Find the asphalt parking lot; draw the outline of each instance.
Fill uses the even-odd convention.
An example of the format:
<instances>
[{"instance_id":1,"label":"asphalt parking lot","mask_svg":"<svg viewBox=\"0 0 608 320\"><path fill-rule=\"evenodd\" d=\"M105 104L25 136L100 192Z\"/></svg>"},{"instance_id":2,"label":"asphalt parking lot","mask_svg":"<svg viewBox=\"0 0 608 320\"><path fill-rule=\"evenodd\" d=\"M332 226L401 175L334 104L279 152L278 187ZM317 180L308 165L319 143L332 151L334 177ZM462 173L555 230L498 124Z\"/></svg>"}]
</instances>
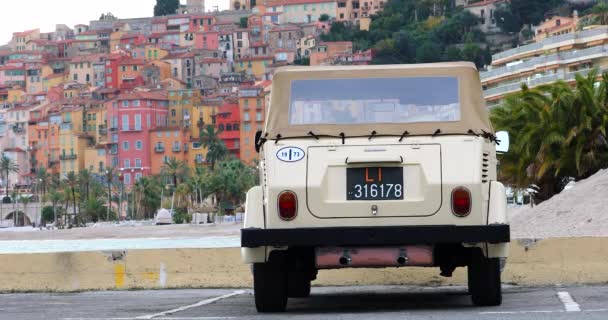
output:
<instances>
[{"instance_id":1,"label":"asphalt parking lot","mask_svg":"<svg viewBox=\"0 0 608 320\"><path fill-rule=\"evenodd\" d=\"M553 320L570 319L608 319L608 286L560 286L529 288L507 285L504 290L503 305L499 307L477 308L472 306L465 287L419 287L397 286L357 287L336 287L314 288L312 296L307 299L291 299L288 304L288 314L256 314L251 290L214 289L192 290L89 292L69 294L0 294L0 319L5 320L25 319L29 320L44 319L158 319L191 320L200 319L284 319L288 316L292 319L427 319L439 320L446 319L549 319Z\"/></svg>"}]
</instances>

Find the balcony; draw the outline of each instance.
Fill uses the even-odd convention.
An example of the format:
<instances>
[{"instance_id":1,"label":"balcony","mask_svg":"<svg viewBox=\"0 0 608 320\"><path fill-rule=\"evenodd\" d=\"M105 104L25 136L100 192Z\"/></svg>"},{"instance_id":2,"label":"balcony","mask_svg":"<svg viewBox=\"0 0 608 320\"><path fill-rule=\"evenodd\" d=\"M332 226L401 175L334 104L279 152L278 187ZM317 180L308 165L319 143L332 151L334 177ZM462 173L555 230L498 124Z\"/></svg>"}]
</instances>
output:
<instances>
[{"instance_id":1,"label":"balcony","mask_svg":"<svg viewBox=\"0 0 608 320\"><path fill-rule=\"evenodd\" d=\"M165 151L165 150L164 146L156 146L154 150L155 150L156 153L164 153Z\"/></svg>"},{"instance_id":2,"label":"balcony","mask_svg":"<svg viewBox=\"0 0 608 320\"><path fill-rule=\"evenodd\" d=\"M128 128L124 129L126 128L121 129L121 132L141 132L142 130L141 126L140 128Z\"/></svg>"},{"instance_id":3,"label":"balcony","mask_svg":"<svg viewBox=\"0 0 608 320\"><path fill-rule=\"evenodd\" d=\"M72 154L70 155L62 155L60 156L60 160L64 161L69 160L75 160L77 159L77 155Z\"/></svg>"},{"instance_id":4,"label":"balcony","mask_svg":"<svg viewBox=\"0 0 608 320\"><path fill-rule=\"evenodd\" d=\"M585 76L593 69L586 69L584 70L580 70L576 72L562 73L553 74L540 77L528 80L523 80L519 82L515 83L508 84L488 89L483 92L484 98L489 99L505 95L511 93L516 92L521 90L521 85L526 84L530 88L532 88L541 85L555 82L559 80L562 80L567 82L574 81L576 74L580 74ZM598 74L600 75L604 72L608 71L608 68L598 70Z\"/></svg>"},{"instance_id":5,"label":"balcony","mask_svg":"<svg viewBox=\"0 0 608 320\"><path fill-rule=\"evenodd\" d=\"M49 167L53 167L58 164L59 164L60 161L56 159L52 159L48 161L48 165Z\"/></svg>"},{"instance_id":6,"label":"balcony","mask_svg":"<svg viewBox=\"0 0 608 320\"><path fill-rule=\"evenodd\" d=\"M598 46L580 50L572 50L534 58L512 66L498 68L485 72L481 72L480 75L482 81L488 81L492 79L499 79L511 75L531 71L549 66L557 66L570 64L585 60L593 60L601 58L608 57L608 46Z\"/></svg>"},{"instance_id":7,"label":"balcony","mask_svg":"<svg viewBox=\"0 0 608 320\"><path fill-rule=\"evenodd\" d=\"M104 127L99 127L99 131L98 129L99 135L107 135L108 131L108 129Z\"/></svg>"},{"instance_id":8,"label":"balcony","mask_svg":"<svg viewBox=\"0 0 608 320\"><path fill-rule=\"evenodd\" d=\"M572 33L547 38L540 42L522 46L498 53L492 56L493 63L497 63L498 61L507 59L512 60L516 60L518 56L522 56L528 54L532 54L536 52L541 52L545 50L553 49L562 45L571 44L584 43L586 42L585 38L591 38L594 40L608 38L608 27L604 26L598 28Z\"/></svg>"},{"instance_id":9,"label":"balcony","mask_svg":"<svg viewBox=\"0 0 608 320\"><path fill-rule=\"evenodd\" d=\"M25 128L17 126L15 126L12 128L14 133L17 134L24 134L26 132Z\"/></svg>"},{"instance_id":10,"label":"balcony","mask_svg":"<svg viewBox=\"0 0 608 320\"><path fill-rule=\"evenodd\" d=\"M109 130L111 132L117 132L118 131L118 127L110 127Z\"/></svg>"}]
</instances>

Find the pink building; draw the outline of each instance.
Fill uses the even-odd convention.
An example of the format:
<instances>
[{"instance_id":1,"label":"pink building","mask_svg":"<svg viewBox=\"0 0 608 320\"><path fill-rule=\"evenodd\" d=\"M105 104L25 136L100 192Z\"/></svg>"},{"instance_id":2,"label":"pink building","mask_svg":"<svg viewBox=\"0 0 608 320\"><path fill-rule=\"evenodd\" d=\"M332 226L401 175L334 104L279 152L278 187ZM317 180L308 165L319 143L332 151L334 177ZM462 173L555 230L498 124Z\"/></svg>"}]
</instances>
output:
<instances>
[{"instance_id":1,"label":"pink building","mask_svg":"<svg viewBox=\"0 0 608 320\"><path fill-rule=\"evenodd\" d=\"M218 50L219 46L219 40L218 42L219 32L214 31L198 31L195 35L195 49L201 49Z\"/></svg>"},{"instance_id":2,"label":"pink building","mask_svg":"<svg viewBox=\"0 0 608 320\"><path fill-rule=\"evenodd\" d=\"M107 104L108 119L110 124L108 133L109 149L107 162L113 167L118 168L123 174L123 181L126 186L131 186L141 177L150 175L152 166L150 151L152 147L150 140L150 131L160 127L166 126L167 120L169 103L166 91L141 91L121 94Z\"/></svg>"}]
</instances>

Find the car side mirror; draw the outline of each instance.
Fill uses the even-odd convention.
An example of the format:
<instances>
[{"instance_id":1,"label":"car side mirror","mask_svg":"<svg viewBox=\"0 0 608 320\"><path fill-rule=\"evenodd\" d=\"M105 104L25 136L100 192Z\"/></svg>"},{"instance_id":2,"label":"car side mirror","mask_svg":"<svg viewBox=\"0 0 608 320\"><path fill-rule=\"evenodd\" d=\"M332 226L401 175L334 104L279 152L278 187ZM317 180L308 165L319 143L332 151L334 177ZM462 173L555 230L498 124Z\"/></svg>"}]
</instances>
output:
<instances>
[{"instance_id":1,"label":"car side mirror","mask_svg":"<svg viewBox=\"0 0 608 320\"><path fill-rule=\"evenodd\" d=\"M257 131L255 136L255 140L254 145L255 143L255 149L257 153L259 153L263 142L261 142L262 138L263 131Z\"/></svg>"},{"instance_id":2,"label":"car side mirror","mask_svg":"<svg viewBox=\"0 0 608 320\"><path fill-rule=\"evenodd\" d=\"M505 131L501 131L496 133L496 137L497 141L498 144L496 148L496 152L501 153L507 153L509 150L510 142L509 133Z\"/></svg>"}]
</instances>

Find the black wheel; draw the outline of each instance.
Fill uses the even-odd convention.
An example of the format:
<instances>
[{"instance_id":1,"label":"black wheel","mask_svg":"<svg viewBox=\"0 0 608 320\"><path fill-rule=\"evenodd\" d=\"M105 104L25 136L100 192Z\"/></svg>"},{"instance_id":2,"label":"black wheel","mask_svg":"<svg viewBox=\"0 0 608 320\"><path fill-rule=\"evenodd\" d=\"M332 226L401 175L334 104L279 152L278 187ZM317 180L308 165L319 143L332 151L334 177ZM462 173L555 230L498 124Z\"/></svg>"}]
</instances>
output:
<instances>
[{"instance_id":1,"label":"black wheel","mask_svg":"<svg viewBox=\"0 0 608 320\"><path fill-rule=\"evenodd\" d=\"M253 266L254 292L256 308L258 312L284 312L286 307L288 295L287 294L287 274L285 260L282 254L278 253L272 255L267 263L255 263Z\"/></svg>"},{"instance_id":2,"label":"black wheel","mask_svg":"<svg viewBox=\"0 0 608 320\"><path fill-rule=\"evenodd\" d=\"M311 288L311 282L310 278L307 273L303 272L289 272L288 277L288 297L293 298L306 298L310 296Z\"/></svg>"},{"instance_id":3,"label":"black wheel","mask_svg":"<svg viewBox=\"0 0 608 320\"><path fill-rule=\"evenodd\" d=\"M468 268L468 281L469 293L471 294L473 304L479 306L496 306L501 305L502 301L500 262L499 258L486 258L480 250L476 250L472 253Z\"/></svg>"}]
</instances>

